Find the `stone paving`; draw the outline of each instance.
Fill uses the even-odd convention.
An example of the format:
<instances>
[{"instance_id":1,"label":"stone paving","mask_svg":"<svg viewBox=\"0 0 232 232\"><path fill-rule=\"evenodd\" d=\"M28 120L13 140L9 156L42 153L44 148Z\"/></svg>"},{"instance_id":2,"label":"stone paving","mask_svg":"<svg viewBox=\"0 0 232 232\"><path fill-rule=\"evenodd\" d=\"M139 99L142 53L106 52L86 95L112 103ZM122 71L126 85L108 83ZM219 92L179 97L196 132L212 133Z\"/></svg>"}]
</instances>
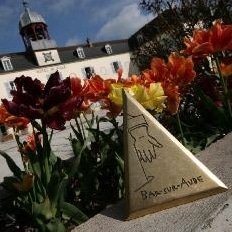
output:
<instances>
[{"instance_id":1,"label":"stone paving","mask_svg":"<svg viewBox=\"0 0 232 232\"><path fill-rule=\"evenodd\" d=\"M62 131L54 131L53 135L52 144L51 143L52 148L56 155L62 158L63 159L67 159L73 156L72 148L68 139L70 134L72 131L69 123L66 124L66 129ZM4 142L0 142L0 150L4 151L5 152L13 158L13 160L17 163L20 168L22 168L22 164L20 155L18 151L17 152L17 148L15 140L12 140ZM12 174L7 165L5 160L1 155L0 158L0 182L2 182L4 176L8 176ZM109 123L101 123L101 129L104 130L110 129L109 128L113 126ZM98 116L104 115L106 113L103 111L98 111ZM122 122L122 117L118 117L117 121L120 125ZM21 141L25 140L26 136L26 135L22 136L21 137Z\"/></svg>"}]
</instances>

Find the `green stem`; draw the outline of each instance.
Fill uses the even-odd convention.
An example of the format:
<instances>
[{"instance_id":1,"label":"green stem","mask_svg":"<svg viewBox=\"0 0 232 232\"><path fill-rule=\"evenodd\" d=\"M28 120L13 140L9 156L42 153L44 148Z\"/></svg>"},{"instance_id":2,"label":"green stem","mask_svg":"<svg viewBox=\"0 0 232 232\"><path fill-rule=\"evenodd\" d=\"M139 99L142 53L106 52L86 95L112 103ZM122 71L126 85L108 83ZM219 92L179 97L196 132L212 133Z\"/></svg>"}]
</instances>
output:
<instances>
[{"instance_id":1,"label":"green stem","mask_svg":"<svg viewBox=\"0 0 232 232\"><path fill-rule=\"evenodd\" d=\"M184 146L186 146L185 142L184 135L181 122L179 112L179 110L176 115L177 117L178 125L181 136L181 141Z\"/></svg>"},{"instance_id":2,"label":"green stem","mask_svg":"<svg viewBox=\"0 0 232 232\"><path fill-rule=\"evenodd\" d=\"M51 168L53 168L49 166L49 158L51 150L49 141L46 129L46 125L42 125L43 142L43 155L44 167L45 175L44 179L45 183L45 186L47 186L50 180L51 174Z\"/></svg>"},{"instance_id":3,"label":"green stem","mask_svg":"<svg viewBox=\"0 0 232 232\"><path fill-rule=\"evenodd\" d=\"M18 148L19 152L20 152L21 158L23 165L25 171L27 171L27 164L26 166L25 162L23 162L23 151L22 153L23 146L21 142L20 141L19 135L18 134L15 128L16 127L13 127L13 131L14 135Z\"/></svg>"}]
</instances>

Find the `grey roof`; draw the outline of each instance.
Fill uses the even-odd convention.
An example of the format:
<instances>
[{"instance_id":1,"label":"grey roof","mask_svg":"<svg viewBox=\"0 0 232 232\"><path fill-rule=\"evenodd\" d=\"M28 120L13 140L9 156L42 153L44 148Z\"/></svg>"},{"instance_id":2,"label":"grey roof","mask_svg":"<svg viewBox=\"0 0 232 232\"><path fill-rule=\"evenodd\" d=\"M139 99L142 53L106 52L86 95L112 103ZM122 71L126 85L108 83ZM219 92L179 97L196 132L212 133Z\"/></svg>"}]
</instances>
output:
<instances>
[{"instance_id":1,"label":"grey roof","mask_svg":"<svg viewBox=\"0 0 232 232\"><path fill-rule=\"evenodd\" d=\"M46 23L42 16L36 12L35 11L31 11L29 8L25 8L25 11L20 15L19 24L19 30L21 31L22 28L25 27L30 24L35 23L42 23L46 24Z\"/></svg>"},{"instance_id":2,"label":"grey roof","mask_svg":"<svg viewBox=\"0 0 232 232\"><path fill-rule=\"evenodd\" d=\"M128 44L128 39L123 39L125 40L120 40L108 41L95 43L94 42L92 47L89 47L85 45L80 45L65 47L60 47L56 48L60 57L61 63L82 62L80 61L91 59L109 56L125 53L130 51ZM0 55L0 59L1 58L5 56L10 58L12 63L13 69L12 71L5 71L2 66L1 61L0 64L0 75L3 74L12 72L13 73L19 71L21 71L35 68L39 68L39 67L36 62L36 59L33 52L32 51L30 52L25 52L5 54ZM79 58L76 52L77 47L82 47L84 51L85 55L84 59ZM106 44L110 44L112 48L113 53L108 55L104 48Z\"/></svg>"}]
</instances>

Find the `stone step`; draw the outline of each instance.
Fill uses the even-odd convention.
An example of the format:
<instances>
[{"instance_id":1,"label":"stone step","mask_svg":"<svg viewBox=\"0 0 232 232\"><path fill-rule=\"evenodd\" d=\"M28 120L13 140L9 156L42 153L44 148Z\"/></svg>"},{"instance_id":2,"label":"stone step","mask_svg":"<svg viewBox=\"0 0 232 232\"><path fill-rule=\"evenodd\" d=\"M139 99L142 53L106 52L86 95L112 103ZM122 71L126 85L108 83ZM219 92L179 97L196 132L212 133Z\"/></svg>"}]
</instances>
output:
<instances>
[{"instance_id":1,"label":"stone step","mask_svg":"<svg viewBox=\"0 0 232 232\"><path fill-rule=\"evenodd\" d=\"M197 154L198 159L203 163L220 179L228 186L229 190L223 193L206 198L190 203L165 210L129 221L125 221L124 210L124 203L123 201L109 207L86 222L72 230L72 232L130 232L208 232L228 232L232 231L232 189L231 191L232 183L232 148L231 144L232 138L232 132L213 144L205 150Z\"/></svg>"}]
</instances>

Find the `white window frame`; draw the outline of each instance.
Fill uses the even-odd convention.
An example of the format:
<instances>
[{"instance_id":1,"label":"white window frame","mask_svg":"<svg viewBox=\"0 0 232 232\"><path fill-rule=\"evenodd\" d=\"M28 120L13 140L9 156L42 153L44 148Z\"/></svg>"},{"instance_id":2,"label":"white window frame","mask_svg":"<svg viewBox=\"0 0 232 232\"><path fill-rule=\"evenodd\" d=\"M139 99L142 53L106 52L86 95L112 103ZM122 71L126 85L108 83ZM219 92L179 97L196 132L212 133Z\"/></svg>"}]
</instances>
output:
<instances>
[{"instance_id":1,"label":"white window frame","mask_svg":"<svg viewBox=\"0 0 232 232\"><path fill-rule=\"evenodd\" d=\"M10 57L2 57L1 60L2 65L5 71L9 71L13 70L13 68Z\"/></svg>"},{"instance_id":2,"label":"white window frame","mask_svg":"<svg viewBox=\"0 0 232 232\"><path fill-rule=\"evenodd\" d=\"M78 47L76 50L78 58L82 59L86 58L85 57L84 49L82 47Z\"/></svg>"},{"instance_id":3,"label":"white window frame","mask_svg":"<svg viewBox=\"0 0 232 232\"><path fill-rule=\"evenodd\" d=\"M112 48L110 44L106 44L105 47L106 53L108 54L112 54L113 52Z\"/></svg>"}]
</instances>

